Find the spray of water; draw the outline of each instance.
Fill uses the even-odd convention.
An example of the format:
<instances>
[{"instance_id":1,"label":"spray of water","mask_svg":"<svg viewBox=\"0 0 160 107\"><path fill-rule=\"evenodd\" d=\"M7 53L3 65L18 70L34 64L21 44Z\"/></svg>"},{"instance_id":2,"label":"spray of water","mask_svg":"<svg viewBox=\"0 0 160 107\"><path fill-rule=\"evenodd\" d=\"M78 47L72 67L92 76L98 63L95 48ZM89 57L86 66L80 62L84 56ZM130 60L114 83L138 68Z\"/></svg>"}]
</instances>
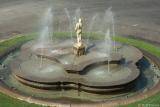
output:
<instances>
[{"instance_id":1,"label":"spray of water","mask_svg":"<svg viewBox=\"0 0 160 107\"><path fill-rule=\"evenodd\" d=\"M87 44L89 44L90 36L91 36L93 27L96 21L95 21L98 16L98 14L95 14L90 21L88 30L89 34L87 38Z\"/></svg>"},{"instance_id":2,"label":"spray of water","mask_svg":"<svg viewBox=\"0 0 160 107\"><path fill-rule=\"evenodd\" d=\"M41 52L43 55L44 49L48 44L52 44L53 41L52 40L53 29L52 25L53 23L53 19L52 8L48 8L45 13L41 23L42 25L42 29L40 33L40 37L38 38L38 42L37 43L34 47L34 49L38 48L41 49ZM42 68L43 62L43 57L41 57L40 60L40 68Z\"/></svg>"},{"instance_id":3,"label":"spray of water","mask_svg":"<svg viewBox=\"0 0 160 107\"><path fill-rule=\"evenodd\" d=\"M75 12L74 19L73 17L74 22L73 20L74 24L75 25L78 20L81 16L81 9L79 8L77 8Z\"/></svg>"},{"instance_id":4,"label":"spray of water","mask_svg":"<svg viewBox=\"0 0 160 107\"><path fill-rule=\"evenodd\" d=\"M106 57L108 57L109 59L112 49L112 41L110 35L110 29L108 29L105 35L105 41L106 53Z\"/></svg>"},{"instance_id":5,"label":"spray of water","mask_svg":"<svg viewBox=\"0 0 160 107\"><path fill-rule=\"evenodd\" d=\"M69 21L69 26L70 34L72 42L74 42L73 37L73 24L71 19L72 19L69 12L67 8L64 9L66 14Z\"/></svg>"},{"instance_id":6,"label":"spray of water","mask_svg":"<svg viewBox=\"0 0 160 107\"><path fill-rule=\"evenodd\" d=\"M110 7L110 8L106 10L104 18L104 22L105 22L107 27L110 29L111 29L111 35L114 39L115 37L115 26L114 17L114 13L111 11L112 7ZM116 52L116 47L115 40L113 40L113 47Z\"/></svg>"},{"instance_id":7,"label":"spray of water","mask_svg":"<svg viewBox=\"0 0 160 107\"><path fill-rule=\"evenodd\" d=\"M40 32L40 37L38 39L38 43L36 44L37 46L36 47L38 48L43 47L47 44L50 43L52 43L52 39L53 29L52 25L53 23L53 19L52 8L48 8L46 11L42 20L42 24L41 22L42 26L42 30Z\"/></svg>"},{"instance_id":8,"label":"spray of water","mask_svg":"<svg viewBox=\"0 0 160 107\"><path fill-rule=\"evenodd\" d=\"M112 49L111 51L112 45L112 41L110 35L110 29L107 29L107 31L105 35L105 39L106 51L106 57L108 57L108 73L110 70L110 56Z\"/></svg>"}]
</instances>

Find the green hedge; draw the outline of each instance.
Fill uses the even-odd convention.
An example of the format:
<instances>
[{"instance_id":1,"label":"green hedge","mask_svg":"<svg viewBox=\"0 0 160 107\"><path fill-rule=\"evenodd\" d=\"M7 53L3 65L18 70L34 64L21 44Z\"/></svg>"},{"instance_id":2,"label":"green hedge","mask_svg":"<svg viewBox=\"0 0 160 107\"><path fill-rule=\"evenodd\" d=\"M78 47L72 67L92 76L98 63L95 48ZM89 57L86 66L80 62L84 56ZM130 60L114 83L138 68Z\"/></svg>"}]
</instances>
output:
<instances>
[{"instance_id":1,"label":"green hedge","mask_svg":"<svg viewBox=\"0 0 160 107\"><path fill-rule=\"evenodd\" d=\"M141 40L127 38L119 36L116 36L114 39L114 40L122 43L126 43L126 44L134 46L149 52L154 55L160 57L160 47L158 47L149 43L145 42Z\"/></svg>"}]
</instances>

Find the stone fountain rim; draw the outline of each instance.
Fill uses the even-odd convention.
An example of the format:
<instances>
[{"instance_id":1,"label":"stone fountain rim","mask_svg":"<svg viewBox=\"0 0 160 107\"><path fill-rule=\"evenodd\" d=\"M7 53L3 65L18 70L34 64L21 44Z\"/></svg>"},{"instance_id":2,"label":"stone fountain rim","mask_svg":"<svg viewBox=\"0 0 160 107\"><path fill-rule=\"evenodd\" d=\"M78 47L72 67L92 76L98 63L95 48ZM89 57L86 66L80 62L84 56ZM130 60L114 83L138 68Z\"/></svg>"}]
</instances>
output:
<instances>
[{"instance_id":1,"label":"stone fountain rim","mask_svg":"<svg viewBox=\"0 0 160 107\"><path fill-rule=\"evenodd\" d=\"M139 56L135 59L137 60L133 59L134 60L131 65L129 65L132 70L132 74L131 72L132 76L131 74L128 78L121 81L112 82L105 84L106 85L98 83L99 84L101 85L94 84L96 83L84 84L88 81L80 80L81 84L88 86L112 86L124 84L126 84L134 80L139 76L140 72L137 68L134 63L141 59L142 57L142 53L136 48L132 46L131 46L134 50L135 48L138 53L139 51ZM54 80L51 79L51 80L46 79L46 80L43 78L44 79L40 78L36 78L31 76L27 77L26 76L26 75L19 73L21 72L17 72L18 70L16 72L16 68L15 71L13 65L11 69L14 70L13 73L15 75L24 79L35 82L43 83L47 84L45 83L55 83L55 79L57 81L56 82L62 81L74 83L74 81L69 81L65 78L60 78L56 79L54 77ZM28 42L21 47L21 50L27 49L29 47L26 47L27 45L33 42L34 44L34 41L30 41ZM117 82L117 84L115 83ZM136 72L133 72L134 71ZM33 79L34 78L36 79Z\"/></svg>"},{"instance_id":2,"label":"stone fountain rim","mask_svg":"<svg viewBox=\"0 0 160 107\"><path fill-rule=\"evenodd\" d=\"M92 87L105 87L116 86L131 83L129 82L133 81L139 76L140 72L136 66L137 65L131 64L130 63L129 67L131 70L132 71L128 77L124 79L116 81L102 83L101 81L101 83L97 82L96 84L96 82L92 83L90 81L90 83L83 79L80 79L79 82L80 83L85 86ZM51 79L39 78L32 76L33 75L28 76L18 70L17 67L15 70L15 66L18 66L14 64L20 63L18 61L18 60L15 61L13 61L15 62L11 64L12 74L13 75L25 80L25 81L34 82L42 84L54 84L59 82L70 83L75 83L73 84L78 83L73 80L68 80L68 78L63 78L65 77Z\"/></svg>"},{"instance_id":3,"label":"stone fountain rim","mask_svg":"<svg viewBox=\"0 0 160 107\"><path fill-rule=\"evenodd\" d=\"M110 100L102 102L98 102L86 103L82 103L84 104L88 106L88 107L92 107L93 104L99 106L103 105L102 104L107 106L111 105L116 106L120 104L122 104L123 106L124 103L127 104L133 103L140 100L147 98L157 93L158 92L159 92L160 85L160 81L154 88L144 93L140 93L132 97L127 98L127 101L126 99ZM2 85L0 85L0 91L5 94L9 95L10 97L14 98L18 99L17 98L21 100L26 101L29 103L40 104L40 105L51 106L56 106L54 105L60 106L58 105L63 103L59 102L55 101L54 102L50 100L45 100L45 101L42 99L37 99L37 98L24 95L21 93L16 92L13 90L9 89L9 87L6 87L2 82ZM151 53L150 55L148 52L145 54L148 54L143 56L146 57L148 57L148 55L151 60L152 58L150 58L151 57L153 56ZM65 106L68 106L70 103L71 102L65 103L62 104ZM82 104L73 103L73 105L80 105ZM154 56L154 63L155 61L156 60L158 59ZM157 63L160 68L160 63L159 63L156 61ZM26 99L30 99L31 100L26 100ZM143 49L142 51L144 51Z\"/></svg>"}]
</instances>

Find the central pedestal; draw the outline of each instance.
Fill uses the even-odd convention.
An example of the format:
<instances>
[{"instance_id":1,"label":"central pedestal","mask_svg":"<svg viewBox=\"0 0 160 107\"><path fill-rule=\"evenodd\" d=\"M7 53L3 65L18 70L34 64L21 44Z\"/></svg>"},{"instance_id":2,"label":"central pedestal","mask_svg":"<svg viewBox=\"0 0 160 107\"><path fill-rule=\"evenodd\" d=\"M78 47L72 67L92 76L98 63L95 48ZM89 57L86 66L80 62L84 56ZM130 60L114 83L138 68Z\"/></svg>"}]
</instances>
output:
<instances>
[{"instance_id":1,"label":"central pedestal","mask_svg":"<svg viewBox=\"0 0 160 107\"><path fill-rule=\"evenodd\" d=\"M73 49L74 53L76 56L80 56L85 54L85 45L81 43L82 44L77 43L75 45L74 43Z\"/></svg>"}]
</instances>

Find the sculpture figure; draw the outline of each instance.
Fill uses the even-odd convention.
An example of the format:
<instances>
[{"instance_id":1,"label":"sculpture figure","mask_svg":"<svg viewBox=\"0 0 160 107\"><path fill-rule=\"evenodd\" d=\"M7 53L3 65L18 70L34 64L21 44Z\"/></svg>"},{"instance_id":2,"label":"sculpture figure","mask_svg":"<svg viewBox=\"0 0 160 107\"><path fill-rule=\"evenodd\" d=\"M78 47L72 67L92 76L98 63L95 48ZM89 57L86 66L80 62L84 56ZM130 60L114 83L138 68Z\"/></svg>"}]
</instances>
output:
<instances>
[{"instance_id":1,"label":"sculpture figure","mask_svg":"<svg viewBox=\"0 0 160 107\"><path fill-rule=\"evenodd\" d=\"M80 18L78 22L77 24L76 22L75 32L76 30L77 39L77 43L79 46L82 45L82 19Z\"/></svg>"},{"instance_id":2,"label":"sculpture figure","mask_svg":"<svg viewBox=\"0 0 160 107\"><path fill-rule=\"evenodd\" d=\"M80 56L85 54L85 46L82 42L82 27L83 27L82 23L82 19L80 18L78 22L76 24L75 29L77 37L77 41L74 45L73 47L74 53L76 56Z\"/></svg>"}]
</instances>

